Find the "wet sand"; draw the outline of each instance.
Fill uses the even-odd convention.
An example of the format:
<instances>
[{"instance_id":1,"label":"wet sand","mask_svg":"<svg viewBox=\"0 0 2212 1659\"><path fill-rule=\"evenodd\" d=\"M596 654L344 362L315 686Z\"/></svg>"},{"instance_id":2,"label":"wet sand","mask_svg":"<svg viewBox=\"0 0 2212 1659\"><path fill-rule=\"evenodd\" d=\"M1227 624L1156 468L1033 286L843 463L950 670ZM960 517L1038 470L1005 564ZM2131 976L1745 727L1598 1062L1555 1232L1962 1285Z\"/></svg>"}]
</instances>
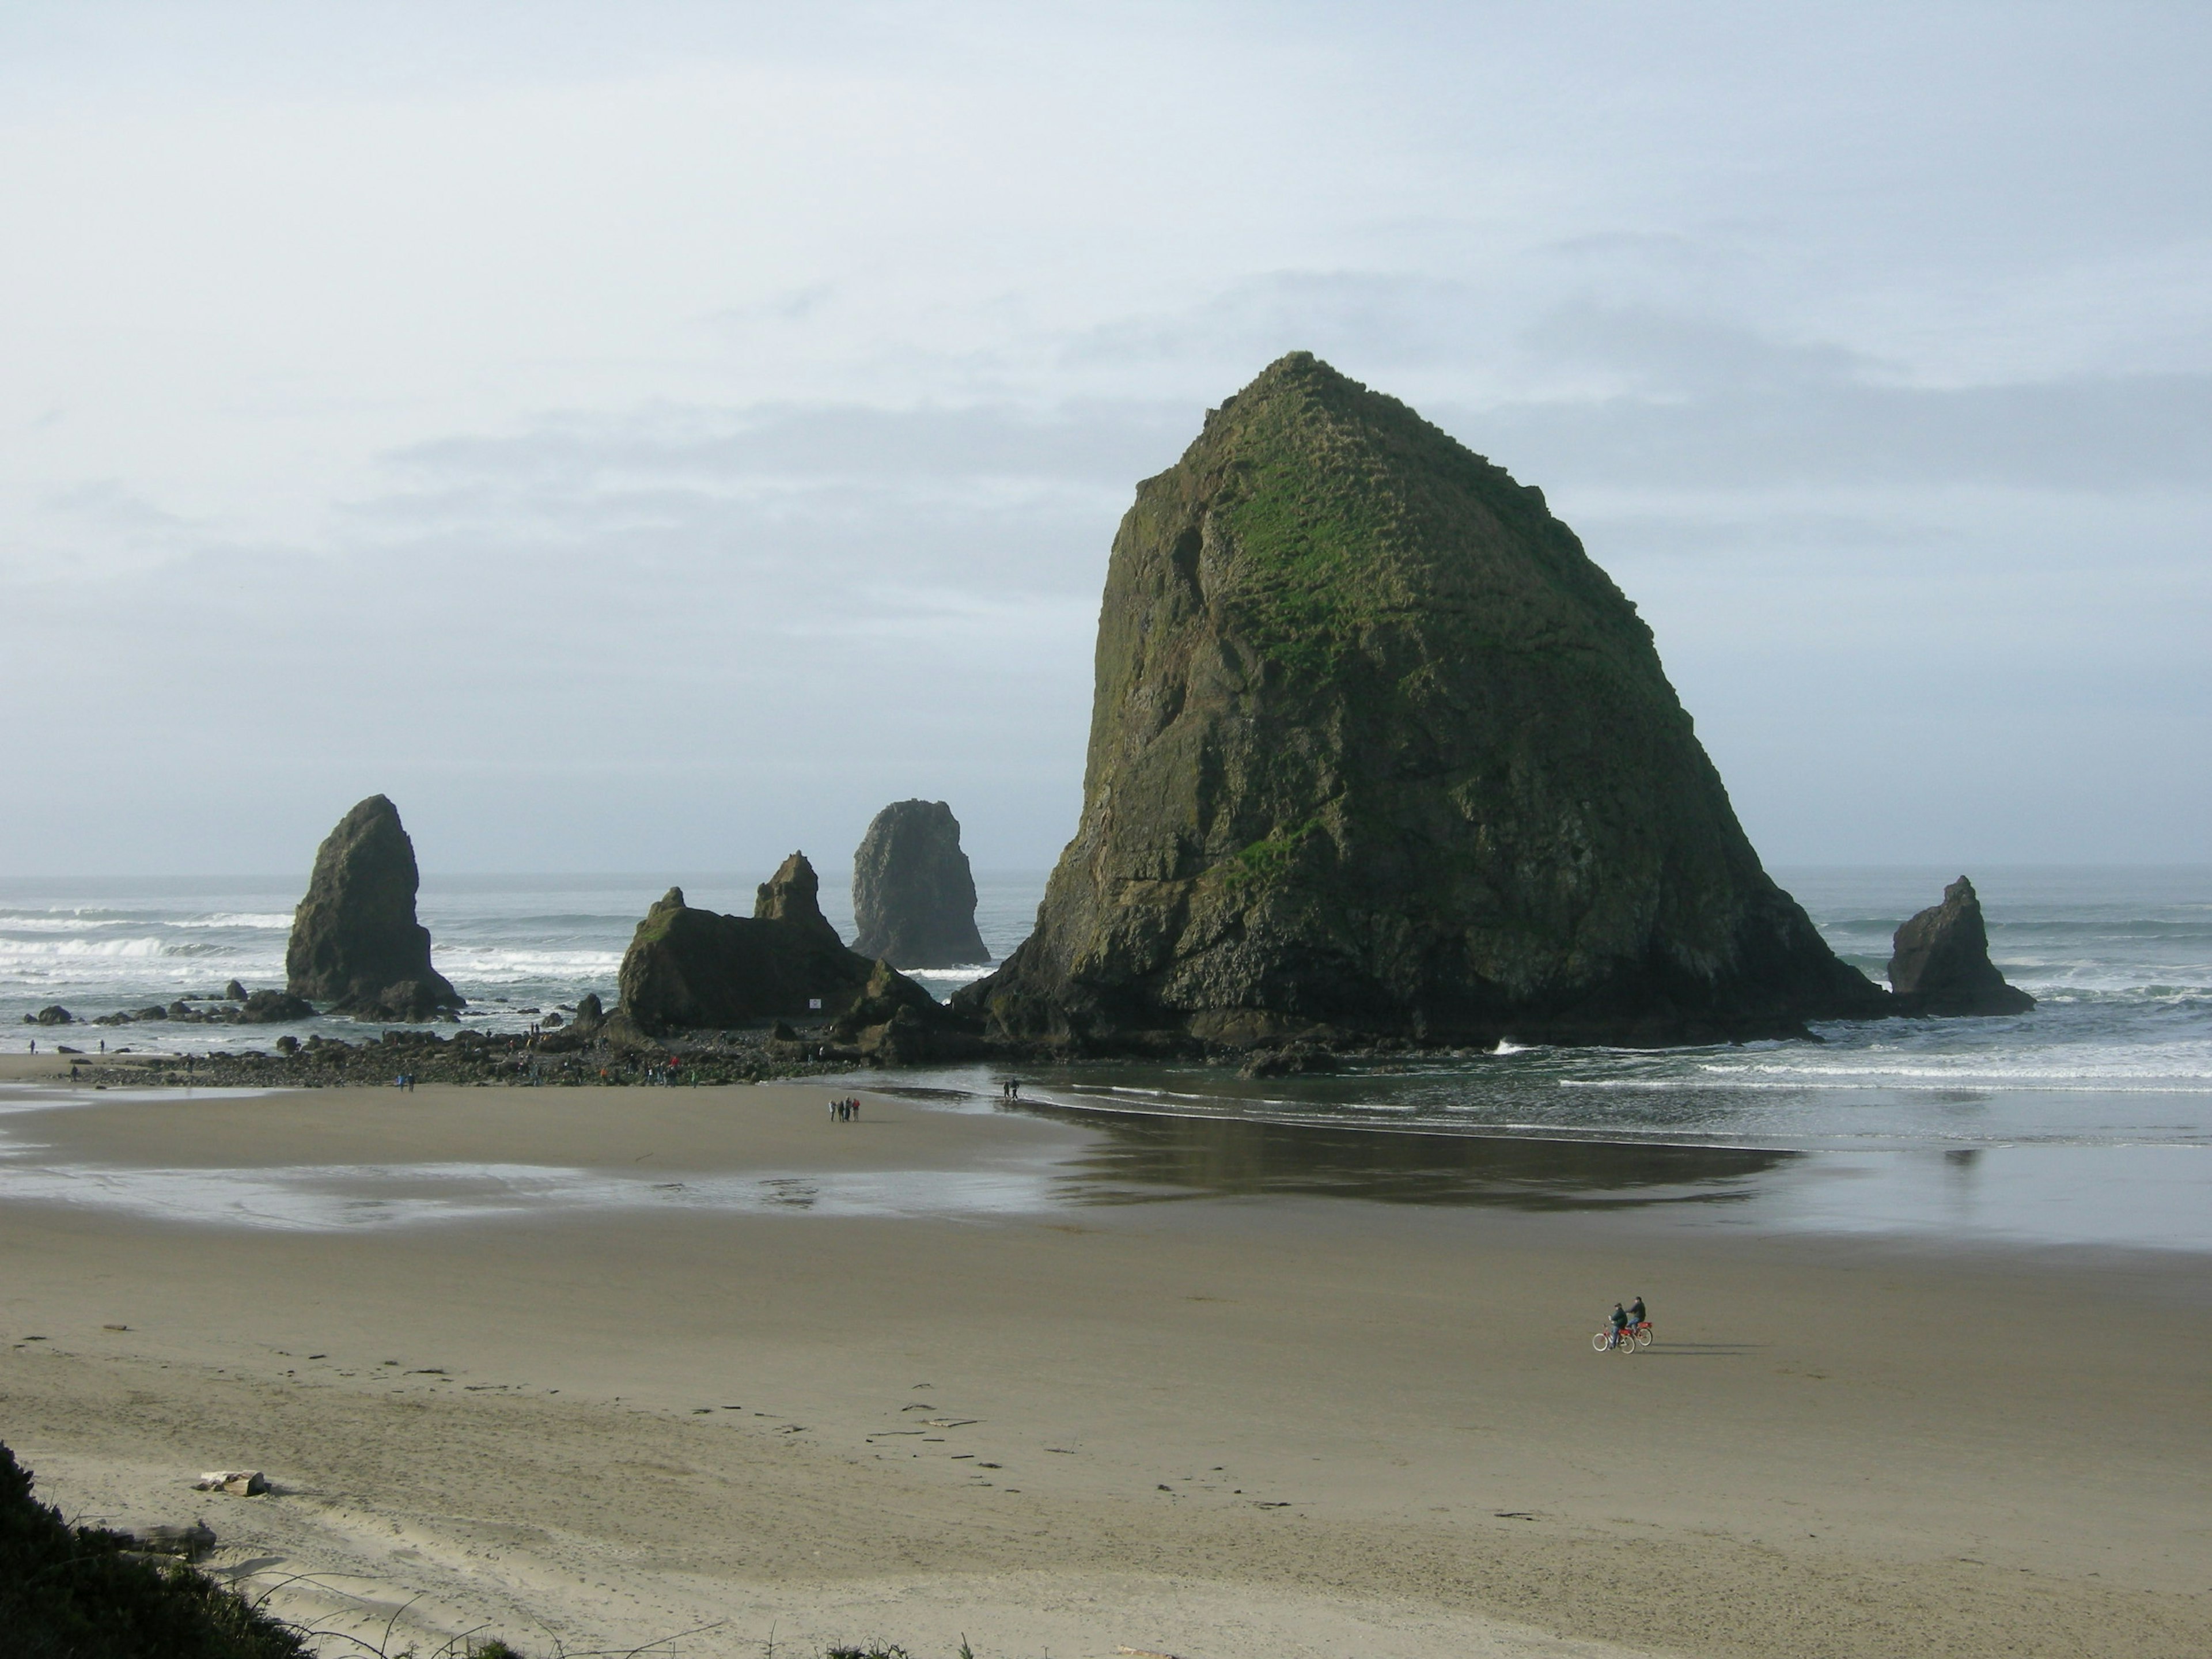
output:
<instances>
[{"instance_id":1,"label":"wet sand","mask_svg":"<svg viewBox=\"0 0 2212 1659\"><path fill-rule=\"evenodd\" d=\"M441 1635L481 1625L532 1651L632 1646L705 1625L685 1654L737 1654L874 1636L945 1654L964 1632L980 1656L1559 1654L2197 1654L2212 1607L2212 1338L2202 1258L1979 1251L1766 1236L1711 1206L1694 1227L1638 1212L1435 1206L1292 1195L1101 1203L1097 1130L1016 1115L946 1113L872 1095L857 1124L830 1123L818 1086L725 1089L335 1091L222 1099L90 1097L0 1117L18 1168L275 1172L491 1165L584 1171L615 1194L754 1179L858 1182L880 1202L734 1211L677 1202L523 1202L502 1215L400 1224L371 1206L220 1226L105 1196L0 1201L0 1431L67 1510L125 1521L206 1517L225 1540L222 1563L275 1584L279 1607L354 1618L421 1595L398 1628ZM1660 1343L1632 1359L1592 1353L1588 1335L1616 1296L1650 1299ZM1005 1182L1004 1207L933 1211L901 1199L947 1173ZM216 1466L264 1468L279 1492L255 1500L194 1494L190 1477Z\"/></svg>"}]
</instances>

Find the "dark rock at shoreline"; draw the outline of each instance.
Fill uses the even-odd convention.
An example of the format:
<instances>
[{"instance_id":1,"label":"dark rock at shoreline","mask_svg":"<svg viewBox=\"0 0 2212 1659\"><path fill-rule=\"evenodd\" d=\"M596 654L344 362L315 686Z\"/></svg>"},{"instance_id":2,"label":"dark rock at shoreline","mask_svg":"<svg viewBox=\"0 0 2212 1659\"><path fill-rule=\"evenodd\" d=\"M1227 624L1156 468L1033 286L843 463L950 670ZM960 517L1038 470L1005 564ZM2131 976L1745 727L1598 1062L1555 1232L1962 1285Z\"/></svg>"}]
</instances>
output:
<instances>
[{"instance_id":1,"label":"dark rock at shoreline","mask_svg":"<svg viewBox=\"0 0 2212 1659\"><path fill-rule=\"evenodd\" d=\"M1889 999L1830 951L1802 909L1766 876L1661 665L1649 627L1541 497L1399 404L1299 353L1279 361L1216 412L1176 467L1143 483L1115 539L1102 608L1083 817L1049 883L1034 933L997 972L952 1000L1001 1040L1096 1054L1277 1046L1302 1035L1341 1047L1397 1035L1425 1044L1524 1039L1650 1044L1795 1033L1809 1019L1881 1015Z\"/></svg>"},{"instance_id":2,"label":"dark rock at shoreline","mask_svg":"<svg viewBox=\"0 0 2212 1659\"><path fill-rule=\"evenodd\" d=\"M313 1018L316 1012L312 1004L287 992L265 989L252 993L243 1000L243 1005L234 1018L239 1023L253 1024L286 1023Z\"/></svg>"},{"instance_id":3,"label":"dark rock at shoreline","mask_svg":"<svg viewBox=\"0 0 2212 1659\"><path fill-rule=\"evenodd\" d=\"M454 1007L445 1000L452 989L441 978L432 983L417 979L398 981L372 996L358 998L349 1011L356 1019L367 1023L420 1024L457 1018Z\"/></svg>"},{"instance_id":4,"label":"dark rock at shoreline","mask_svg":"<svg viewBox=\"0 0 2212 1659\"><path fill-rule=\"evenodd\" d=\"M222 994L222 1000L243 1004L248 1000L249 994L240 981L234 978L227 983Z\"/></svg>"},{"instance_id":5,"label":"dark rock at shoreline","mask_svg":"<svg viewBox=\"0 0 2212 1659\"><path fill-rule=\"evenodd\" d=\"M1336 1056L1326 1048L1310 1042L1294 1042L1280 1048L1255 1050L1240 1068L1239 1076L1248 1079L1267 1079L1290 1076L1328 1074L1340 1069Z\"/></svg>"},{"instance_id":6,"label":"dark rock at shoreline","mask_svg":"<svg viewBox=\"0 0 2212 1659\"><path fill-rule=\"evenodd\" d=\"M596 993L586 993L578 1002L568 1030L571 1036L588 1036L596 1033L605 1023L606 1017L601 1000Z\"/></svg>"},{"instance_id":7,"label":"dark rock at shoreline","mask_svg":"<svg viewBox=\"0 0 2212 1659\"><path fill-rule=\"evenodd\" d=\"M1942 903L1916 914L1896 930L1888 974L1899 1013L1938 1015L2002 1015L2028 1012L2037 1005L2032 995L2009 985L1989 957L1986 929L1978 896L1964 874L1945 888Z\"/></svg>"},{"instance_id":8,"label":"dark rock at shoreline","mask_svg":"<svg viewBox=\"0 0 2212 1659\"><path fill-rule=\"evenodd\" d=\"M975 891L969 860L960 846L959 826L946 803L911 799L886 805L872 821L854 860L853 897L857 933L853 949L901 969L988 963L990 958L975 924Z\"/></svg>"},{"instance_id":9,"label":"dark rock at shoreline","mask_svg":"<svg viewBox=\"0 0 2212 1659\"><path fill-rule=\"evenodd\" d=\"M897 972L888 962L878 959L860 994L830 1027L832 1037L854 1045L864 1057L881 1065L904 1065L983 1057L989 1051L978 1033L956 1018L923 988Z\"/></svg>"},{"instance_id":10,"label":"dark rock at shoreline","mask_svg":"<svg viewBox=\"0 0 2212 1659\"><path fill-rule=\"evenodd\" d=\"M419 878L414 850L394 805L382 794L362 801L342 819L319 850L307 894L298 908L287 952L288 990L292 995L328 1003L331 1011L380 1019L426 1019L462 1006L464 1000L432 966L430 936L416 920L415 905Z\"/></svg>"},{"instance_id":11,"label":"dark rock at shoreline","mask_svg":"<svg viewBox=\"0 0 2212 1659\"><path fill-rule=\"evenodd\" d=\"M59 1004L47 1006L33 1013L24 1016L24 1023L45 1026L58 1026L80 1023L70 1012Z\"/></svg>"},{"instance_id":12,"label":"dark rock at shoreline","mask_svg":"<svg viewBox=\"0 0 2212 1659\"><path fill-rule=\"evenodd\" d=\"M680 888L672 888L639 924L620 969L620 1006L616 1019L648 1039L681 1030L735 1025L775 1016L811 1017L827 1022L847 1012L868 987L876 964L847 948L818 908L818 878L803 854L793 854L757 891L755 915L748 919L688 907Z\"/></svg>"},{"instance_id":13,"label":"dark rock at shoreline","mask_svg":"<svg viewBox=\"0 0 2212 1659\"><path fill-rule=\"evenodd\" d=\"M858 1049L817 1039L809 1044L779 1044L756 1032L714 1033L626 1047L609 1042L580 1043L565 1031L554 1039L463 1027L445 1038L430 1028L393 1028L351 1043L316 1033L301 1041L286 1032L266 1054L252 1049L186 1056L165 1054L76 1056L93 1081L112 1085L341 1086L386 1084L403 1070L425 1084L620 1086L674 1079L654 1073L676 1060L684 1084L743 1084L848 1068L861 1057Z\"/></svg>"}]
</instances>

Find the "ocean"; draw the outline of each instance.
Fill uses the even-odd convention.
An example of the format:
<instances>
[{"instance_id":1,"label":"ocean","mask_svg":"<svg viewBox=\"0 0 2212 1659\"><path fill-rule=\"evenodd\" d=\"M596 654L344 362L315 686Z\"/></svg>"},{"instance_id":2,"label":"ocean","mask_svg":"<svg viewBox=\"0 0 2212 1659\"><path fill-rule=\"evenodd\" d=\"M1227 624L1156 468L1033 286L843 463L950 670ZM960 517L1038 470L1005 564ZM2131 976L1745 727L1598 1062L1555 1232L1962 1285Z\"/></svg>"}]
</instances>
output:
<instances>
[{"instance_id":1,"label":"ocean","mask_svg":"<svg viewBox=\"0 0 2212 1659\"><path fill-rule=\"evenodd\" d=\"M1975 872L1997 964L2040 1006L2019 1018L1883 1021L1818 1027L1820 1039L1653 1052L1519 1045L1292 1080L1243 1081L1224 1066L1096 1062L1023 1073L1028 1101L1154 1126L1121 1141L1129 1179L1210 1168L1215 1187L1539 1203L1586 1188L1616 1201L1748 1201L1745 1216L1847 1232L1942 1229L1992 1238L2212 1249L2212 866L2179 868L1992 868ZM301 877L0 882L0 1042L177 1051L266 1044L286 1030L359 1038L365 1029L343 1018L253 1029L144 1023L106 1028L33 1028L22 1016L55 1001L85 1017L218 992L227 981L281 987L286 934ZM418 904L440 968L470 1001L469 1024L512 1030L595 990L611 1002L623 945L665 877L427 877ZM1936 899L1955 870L1811 868L1776 871L1839 953L1880 981L1897 923ZM1000 957L1029 931L1045 872L978 872L978 928ZM964 1067L885 1077L883 1083L952 1105L995 1102L1000 1073ZM749 914L757 877L684 879L693 903ZM824 877L824 914L851 936L842 872ZM919 975L941 996L975 975L973 969ZM1656 1176L1617 1181L1632 1152Z\"/></svg>"}]
</instances>

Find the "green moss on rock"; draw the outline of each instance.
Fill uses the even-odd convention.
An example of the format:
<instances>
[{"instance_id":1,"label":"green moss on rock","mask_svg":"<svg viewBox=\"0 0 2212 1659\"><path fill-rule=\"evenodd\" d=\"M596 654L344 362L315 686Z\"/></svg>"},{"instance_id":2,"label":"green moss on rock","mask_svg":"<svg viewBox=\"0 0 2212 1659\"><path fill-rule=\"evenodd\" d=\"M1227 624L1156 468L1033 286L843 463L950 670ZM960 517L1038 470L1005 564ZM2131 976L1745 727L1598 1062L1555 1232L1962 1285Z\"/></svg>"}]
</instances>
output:
<instances>
[{"instance_id":1,"label":"green moss on rock","mask_svg":"<svg viewBox=\"0 0 2212 1659\"><path fill-rule=\"evenodd\" d=\"M1765 875L1661 666L1648 626L1542 498L1399 403L1295 353L1222 405L1176 466L1142 483L1115 540L1102 609L1083 820L1052 878L1035 933L1000 971L956 1000L1002 1036L1100 1049L1267 1039L1304 1030L1467 1042L1505 1034L1656 1042L1791 1028L1803 1018L1881 1011L1882 994L1829 952L1800 908Z\"/></svg>"}]
</instances>

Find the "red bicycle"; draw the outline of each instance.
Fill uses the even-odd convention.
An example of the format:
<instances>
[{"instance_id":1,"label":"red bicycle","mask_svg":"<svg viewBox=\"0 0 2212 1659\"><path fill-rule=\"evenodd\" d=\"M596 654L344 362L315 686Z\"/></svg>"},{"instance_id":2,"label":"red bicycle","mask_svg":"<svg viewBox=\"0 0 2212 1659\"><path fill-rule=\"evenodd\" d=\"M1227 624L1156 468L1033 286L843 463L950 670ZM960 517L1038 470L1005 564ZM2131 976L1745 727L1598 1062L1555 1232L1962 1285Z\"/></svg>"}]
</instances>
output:
<instances>
[{"instance_id":1,"label":"red bicycle","mask_svg":"<svg viewBox=\"0 0 2212 1659\"><path fill-rule=\"evenodd\" d=\"M1593 1334L1592 1344L1595 1352L1615 1351L1632 1355L1639 1349L1650 1347L1653 1340L1653 1328L1650 1321L1645 1320L1618 1330L1609 1325Z\"/></svg>"}]
</instances>

